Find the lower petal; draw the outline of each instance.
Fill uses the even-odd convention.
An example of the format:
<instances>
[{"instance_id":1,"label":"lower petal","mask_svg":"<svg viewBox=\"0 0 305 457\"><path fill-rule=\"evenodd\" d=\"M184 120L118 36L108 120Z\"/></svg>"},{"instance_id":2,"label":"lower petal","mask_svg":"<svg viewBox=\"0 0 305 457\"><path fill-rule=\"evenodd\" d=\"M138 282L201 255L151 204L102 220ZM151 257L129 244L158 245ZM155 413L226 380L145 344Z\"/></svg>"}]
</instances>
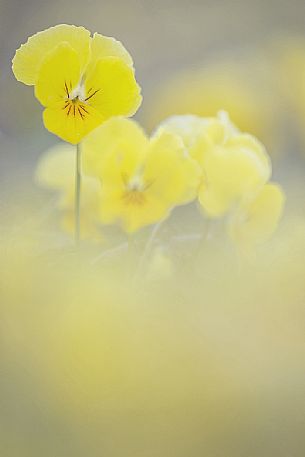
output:
<instances>
[{"instance_id":1,"label":"lower petal","mask_svg":"<svg viewBox=\"0 0 305 457\"><path fill-rule=\"evenodd\" d=\"M68 111L63 109L62 103L58 106L50 108L46 108L43 114L44 125L48 130L67 142L74 144L78 144L87 134L103 122L103 118L101 114L97 112L93 107L86 106L86 112L83 114L80 107L76 105L72 107L72 112L68 114Z\"/></svg>"}]
</instances>

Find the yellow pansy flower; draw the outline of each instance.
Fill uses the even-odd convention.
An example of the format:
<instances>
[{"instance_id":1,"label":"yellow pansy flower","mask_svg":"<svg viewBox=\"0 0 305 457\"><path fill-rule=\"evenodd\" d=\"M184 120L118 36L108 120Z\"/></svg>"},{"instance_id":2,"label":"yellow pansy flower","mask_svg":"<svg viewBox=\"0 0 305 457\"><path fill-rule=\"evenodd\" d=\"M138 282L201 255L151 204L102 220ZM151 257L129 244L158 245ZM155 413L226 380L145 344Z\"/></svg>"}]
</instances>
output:
<instances>
[{"instance_id":1,"label":"yellow pansy flower","mask_svg":"<svg viewBox=\"0 0 305 457\"><path fill-rule=\"evenodd\" d=\"M273 233L276 229L283 211L285 198L282 189L277 184L269 183L265 185L255 194L246 198L231 215L228 226L228 231L231 238L242 250L249 252L254 246L267 240Z\"/></svg>"},{"instance_id":2,"label":"yellow pansy flower","mask_svg":"<svg viewBox=\"0 0 305 457\"><path fill-rule=\"evenodd\" d=\"M68 144L60 143L50 148L43 154L38 163L36 171L36 181L41 187L58 192L58 198L56 205L60 213L60 221L62 229L73 236L74 230L74 188L75 178L73 166L75 161L75 154L74 147ZM89 176L82 176L82 190L80 220L80 231L82 239L101 240L101 233L99 228L98 211L101 187L100 182L96 178Z\"/></svg>"},{"instance_id":3,"label":"yellow pansy flower","mask_svg":"<svg viewBox=\"0 0 305 457\"><path fill-rule=\"evenodd\" d=\"M149 139L136 122L121 118L113 118L95 130L84 139L83 146L83 164L85 172L93 174L101 180L102 186L100 210L101 220L105 223L120 223L127 232L133 232L144 226L155 223L165 218L169 213L172 207L188 202L196 196L200 173L197 163L186 153L183 143L179 137L160 129L156 135Z\"/></svg>"},{"instance_id":4,"label":"yellow pansy flower","mask_svg":"<svg viewBox=\"0 0 305 457\"><path fill-rule=\"evenodd\" d=\"M109 118L118 115L131 116L136 112L141 102L140 88L135 79L133 64L131 57L121 43L112 38L95 33L92 38L89 31L84 28L71 25L61 24L38 33L30 38L16 53L13 62L13 71L17 79L26 84L35 86L35 95L45 108L43 115L44 123L47 129L64 140L74 144L79 143L85 135Z\"/></svg>"},{"instance_id":5,"label":"yellow pansy flower","mask_svg":"<svg viewBox=\"0 0 305 457\"><path fill-rule=\"evenodd\" d=\"M200 204L207 215L212 218L221 217L233 208L245 194L252 192L266 183L271 175L271 166L269 158L263 145L253 136L239 131L231 122L226 113L221 112L217 118L199 118L195 116L176 116L162 123L165 129L180 135L190 154L200 164L202 172L202 183L199 190L198 196Z\"/></svg>"},{"instance_id":6,"label":"yellow pansy flower","mask_svg":"<svg viewBox=\"0 0 305 457\"><path fill-rule=\"evenodd\" d=\"M181 137L185 146L192 157L204 168L205 160L206 150L214 146L212 144L219 142L237 132L238 130L229 118L226 112L222 111L218 113L218 118L210 117L202 117L195 115L179 115L171 116L159 126Z\"/></svg>"}]
</instances>

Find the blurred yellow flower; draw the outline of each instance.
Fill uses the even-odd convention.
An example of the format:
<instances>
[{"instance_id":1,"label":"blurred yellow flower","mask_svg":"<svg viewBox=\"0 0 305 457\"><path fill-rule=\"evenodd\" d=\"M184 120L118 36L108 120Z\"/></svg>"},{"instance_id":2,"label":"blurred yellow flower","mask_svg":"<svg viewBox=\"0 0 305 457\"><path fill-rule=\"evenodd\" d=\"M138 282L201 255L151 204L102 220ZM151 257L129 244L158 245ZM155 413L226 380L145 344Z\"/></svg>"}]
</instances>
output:
<instances>
[{"instance_id":1,"label":"blurred yellow flower","mask_svg":"<svg viewBox=\"0 0 305 457\"><path fill-rule=\"evenodd\" d=\"M282 189L276 184L272 183L268 183L261 188L257 193L244 200L232 214L228 226L229 234L232 240L239 245L242 250L246 252L251 250L256 245L265 241L271 236L276 229L280 218L282 214L285 198Z\"/></svg>"},{"instance_id":2,"label":"blurred yellow flower","mask_svg":"<svg viewBox=\"0 0 305 457\"><path fill-rule=\"evenodd\" d=\"M46 108L43 114L44 123L47 129L64 140L74 144L79 143L86 134L110 117L118 115L131 116L136 112L141 102L140 88L135 79L132 59L121 43L112 38L95 33L92 38L89 31L82 27L62 24L38 33L28 39L27 43L21 46L17 51L13 60L13 71L17 79L26 84L35 86L35 95L42 105Z\"/></svg>"},{"instance_id":3,"label":"blurred yellow flower","mask_svg":"<svg viewBox=\"0 0 305 457\"><path fill-rule=\"evenodd\" d=\"M74 195L75 191L74 187L75 179L74 170L75 154L74 147L68 144L61 143L49 148L42 156L38 163L36 171L36 181L40 186L58 193L59 195L56 205L61 215L61 225L62 229L73 236L74 231ZM87 239L98 241L102 239L99 227L98 214L99 203L101 187L99 181L93 177L89 176L82 176L82 192L80 217L81 237Z\"/></svg>"},{"instance_id":4,"label":"blurred yellow flower","mask_svg":"<svg viewBox=\"0 0 305 457\"><path fill-rule=\"evenodd\" d=\"M237 128L232 124L226 113L220 112L217 118L201 118L194 116L177 116L170 118L162 124L165 129L180 135L191 156L200 164L202 171L202 183L200 187L198 197L201 205L207 215L212 218L221 217L233 208L247 193L255 191L267 182L271 173L271 164L264 147L256 138L248 134L239 132Z\"/></svg>"},{"instance_id":5,"label":"blurred yellow flower","mask_svg":"<svg viewBox=\"0 0 305 457\"><path fill-rule=\"evenodd\" d=\"M171 133L160 129L150 140L136 122L121 118L114 118L93 131L83 142L83 164L85 172L98 177L102 183L102 188L100 209L101 219L104 223L112 223L119 222L127 232L133 232L144 226L160 221L168 215L172 207L188 202L196 197L200 174L199 168L196 162L188 155L180 138Z\"/></svg>"},{"instance_id":6,"label":"blurred yellow flower","mask_svg":"<svg viewBox=\"0 0 305 457\"><path fill-rule=\"evenodd\" d=\"M183 70L162 83L152 95L151 99L146 101L145 108L145 119L148 127L152 128L168 117L174 115L185 115L190 113L200 116L215 116L219 110L224 110L230 113L232 120L242 131L246 131L260 138L272 153L278 154L278 145L281 140L280 122L283 111L278 94L277 85L274 81L274 69L272 60L265 50L259 49L259 52L248 50L245 55L234 50L234 56L218 56L213 60L207 60L204 65L197 68Z\"/></svg>"}]
</instances>

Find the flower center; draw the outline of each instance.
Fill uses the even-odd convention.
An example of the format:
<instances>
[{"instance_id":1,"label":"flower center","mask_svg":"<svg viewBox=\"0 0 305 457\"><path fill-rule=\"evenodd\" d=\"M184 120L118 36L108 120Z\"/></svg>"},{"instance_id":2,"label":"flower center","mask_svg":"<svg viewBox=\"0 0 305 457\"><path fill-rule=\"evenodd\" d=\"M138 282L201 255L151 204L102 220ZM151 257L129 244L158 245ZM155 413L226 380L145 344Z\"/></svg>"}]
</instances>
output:
<instances>
[{"instance_id":1,"label":"flower center","mask_svg":"<svg viewBox=\"0 0 305 457\"><path fill-rule=\"evenodd\" d=\"M90 114L88 110L89 100L93 98L100 89L95 90L91 87L86 94L84 85L82 81L73 89L71 81L69 86L65 80L64 89L65 93L63 110L66 112L67 117L72 116L75 118L79 118L82 120L84 120L86 116Z\"/></svg>"},{"instance_id":2,"label":"flower center","mask_svg":"<svg viewBox=\"0 0 305 457\"><path fill-rule=\"evenodd\" d=\"M67 117L72 116L75 118L78 117L82 120L84 120L87 114L88 115L89 115L89 111L87 110L86 105L82 102L80 101L78 97L77 97L72 100L68 99L65 100L64 104L63 109L66 113Z\"/></svg>"},{"instance_id":3,"label":"flower center","mask_svg":"<svg viewBox=\"0 0 305 457\"><path fill-rule=\"evenodd\" d=\"M75 88L69 93L68 98L69 99L72 101L74 101L78 100L81 102L85 102L86 98L86 95L84 86L79 84L76 88Z\"/></svg>"},{"instance_id":4,"label":"flower center","mask_svg":"<svg viewBox=\"0 0 305 457\"><path fill-rule=\"evenodd\" d=\"M128 190L124 193L123 198L124 202L128 205L137 206L141 206L145 203L146 199L144 194L145 193L139 190Z\"/></svg>"},{"instance_id":5,"label":"flower center","mask_svg":"<svg viewBox=\"0 0 305 457\"><path fill-rule=\"evenodd\" d=\"M124 202L128 205L133 205L140 206L144 204L146 200L145 194L144 193L145 187L142 180L140 176L134 176L126 185L126 190L123 196L123 198Z\"/></svg>"}]
</instances>

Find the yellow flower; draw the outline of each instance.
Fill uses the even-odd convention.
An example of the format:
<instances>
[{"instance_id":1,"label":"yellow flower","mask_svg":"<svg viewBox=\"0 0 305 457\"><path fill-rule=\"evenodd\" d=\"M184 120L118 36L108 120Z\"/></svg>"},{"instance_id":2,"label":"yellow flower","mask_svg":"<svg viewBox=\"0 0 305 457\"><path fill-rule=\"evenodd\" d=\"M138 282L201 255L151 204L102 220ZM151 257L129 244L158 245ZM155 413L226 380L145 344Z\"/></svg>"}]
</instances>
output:
<instances>
[{"instance_id":1,"label":"yellow flower","mask_svg":"<svg viewBox=\"0 0 305 457\"><path fill-rule=\"evenodd\" d=\"M47 129L70 143L75 144L79 143L85 135L109 118L118 115L131 116L136 112L141 102L140 89L135 79L132 59L121 43L112 38L95 33L92 38L89 31L82 27L62 24L38 33L28 39L27 43L21 46L17 51L13 60L13 71L17 79L26 84L35 86L35 94L42 105L46 108L43 114L44 123Z\"/></svg>"},{"instance_id":2,"label":"yellow flower","mask_svg":"<svg viewBox=\"0 0 305 457\"><path fill-rule=\"evenodd\" d=\"M56 205L60 212L61 218L61 226L63 230L72 235L74 234L74 208L75 178L73 165L75 161L75 154L74 147L68 144L61 143L54 146L49 149L44 153L39 162L36 171L36 181L40 186L50 190L56 191L59 195ZM101 233L99 229L98 212L101 187L99 181L93 177L87 176L82 176L82 189L80 213L80 231L82 239L101 240Z\"/></svg>"},{"instance_id":3,"label":"yellow flower","mask_svg":"<svg viewBox=\"0 0 305 457\"><path fill-rule=\"evenodd\" d=\"M261 187L268 181L271 173L271 165L264 147L256 138L248 134L239 132L237 128L231 123L226 113L220 112L218 118L199 118L195 116L176 116L164 122L163 127L167 130L179 134L192 157L200 164L202 172L202 183L200 187L198 197L201 205L207 215L212 218L221 217L233 208L243 196Z\"/></svg>"},{"instance_id":4,"label":"yellow flower","mask_svg":"<svg viewBox=\"0 0 305 457\"><path fill-rule=\"evenodd\" d=\"M185 203L195 198L199 181L199 168L196 162L186 153L183 143L180 138L161 129L150 140L136 122L118 117L110 120L92 132L83 142L83 164L85 172L95 175L102 181L102 189L100 210L101 220L105 223L114 223L119 222L127 232L133 232L144 226L158 222L167 216L172 207Z\"/></svg>"},{"instance_id":5,"label":"yellow flower","mask_svg":"<svg viewBox=\"0 0 305 457\"><path fill-rule=\"evenodd\" d=\"M284 194L280 187L276 184L272 183L268 183L261 188L257 193L244 200L232 214L228 226L228 231L232 240L240 246L243 251L250 251L256 245L266 241L273 233L276 229L282 213L285 199Z\"/></svg>"}]
</instances>

